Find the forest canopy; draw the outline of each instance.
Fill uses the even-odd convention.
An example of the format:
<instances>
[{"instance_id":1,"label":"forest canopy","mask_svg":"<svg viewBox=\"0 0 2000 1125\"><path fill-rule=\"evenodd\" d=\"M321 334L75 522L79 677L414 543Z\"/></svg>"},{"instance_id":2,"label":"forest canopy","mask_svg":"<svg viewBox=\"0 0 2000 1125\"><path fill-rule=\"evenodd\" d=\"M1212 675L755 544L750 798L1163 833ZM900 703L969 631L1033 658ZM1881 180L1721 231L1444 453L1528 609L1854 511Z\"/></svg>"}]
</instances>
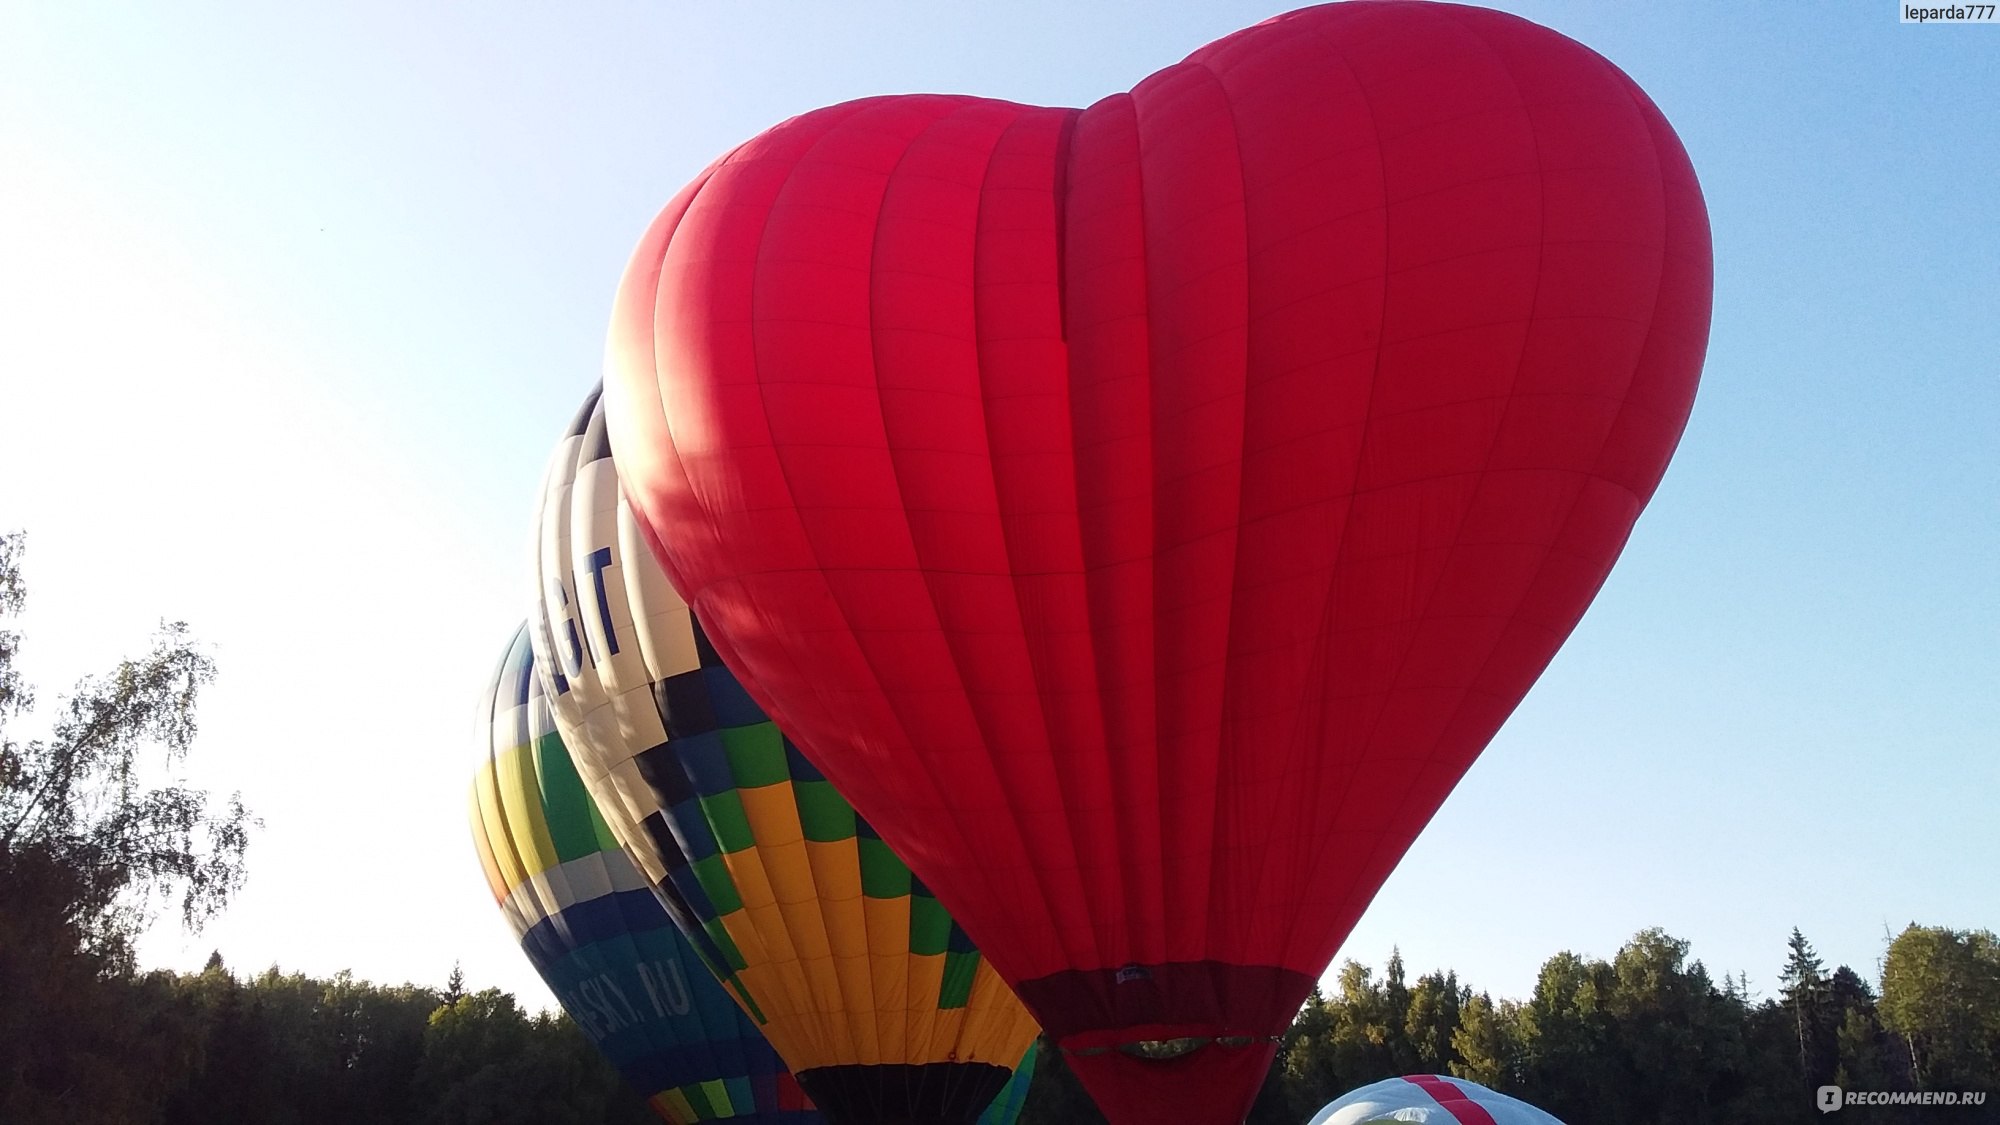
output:
<instances>
[{"instance_id":1,"label":"forest canopy","mask_svg":"<svg viewBox=\"0 0 2000 1125\"><path fill-rule=\"evenodd\" d=\"M1991 932L1911 925L1889 943L1879 978L1821 964L1809 941L1793 932L1777 995L1756 997L1740 975L1713 979L1684 943L1657 929L1642 931L1606 960L1564 952L1548 958L1530 998L1495 998L1442 969L1411 976L1398 955L1379 970L1350 961L1299 1012L1249 1119L1250 1125L1297 1125L1342 1092L1389 1076L1431 1072L1463 1077L1530 1101L1576 1125L1816 1122L1815 1088L2000 1090L2000 948ZM274 1123L281 1125L634 1125L657 1120L566 1016L531 1013L499 989L468 991L455 972L443 987L370 984L341 973L327 980L271 969L238 976L216 955L201 973L106 972L8 1035L55 1036L65 1054L59 1071L15 1072L0 1100L0 1120L27 1125L49 1122ZM1020 1121L1027 1125L1087 1125L1103 1120L1047 1045ZM1859 1121L1934 1121L1937 1110L1869 1106ZM2000 1107L1954 1110L1952 1121L2000 1121ZM12 1059L23 1045L15 1039L0 1047Z\"/></svg>"}]
</instances>

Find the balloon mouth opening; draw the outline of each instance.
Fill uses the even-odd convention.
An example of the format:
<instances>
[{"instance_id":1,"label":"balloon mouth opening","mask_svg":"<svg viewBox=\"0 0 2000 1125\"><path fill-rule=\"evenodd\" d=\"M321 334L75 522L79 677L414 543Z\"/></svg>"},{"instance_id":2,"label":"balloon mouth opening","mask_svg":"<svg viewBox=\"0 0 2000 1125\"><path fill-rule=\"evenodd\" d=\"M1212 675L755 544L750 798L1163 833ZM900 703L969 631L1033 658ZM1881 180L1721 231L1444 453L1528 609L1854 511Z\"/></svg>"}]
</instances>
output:
<instances>
[{"instance_id":1,"label":"balloon mouth opening","mask_svg":"<svg viewBox=\"0 0 2000 1125\"><path fill-rule=\"evenodd\" d=\"M1280 1043L1282 1036L1225 1035L1221 1036L1188 1036L1159 1039L1136 1040L1107 1045L1061 1049L1064 1054L1081 1057L1095 1057L1115 1052L1143 1061L1168 1061L1183 1058L1205 1047L1212 1046L1236 1049Z\"/></svg>"},{"instance_id":2,"label":"balloon mouth opening","mask_svg":"<svg viewBox=\"0 0 2000 1125\"><path fill-rule=\"evenodd\" d=\"M1211 1041L1200 1037L1181 1037L1161 1040L1143 1040L1120 1044L1115 1049L1132 1057L1143 1059L1165 1060L1186 1056Z\"/></svg>"}]
</instances>

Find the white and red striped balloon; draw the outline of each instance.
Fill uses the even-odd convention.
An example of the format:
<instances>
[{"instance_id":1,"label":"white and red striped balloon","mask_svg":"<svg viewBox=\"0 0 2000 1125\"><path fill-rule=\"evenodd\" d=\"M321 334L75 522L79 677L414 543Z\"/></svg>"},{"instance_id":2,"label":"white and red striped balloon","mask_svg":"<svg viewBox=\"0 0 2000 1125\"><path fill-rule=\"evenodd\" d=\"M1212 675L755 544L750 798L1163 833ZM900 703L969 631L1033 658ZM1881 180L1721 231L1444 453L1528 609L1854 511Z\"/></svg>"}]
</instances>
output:
<instances>
[{"instance_id":1,"label":"white and red striped balloon","mask_svg":"<svg viewBox=\"0 0 2000 1125\"><path fill-rule=\"evenodd\" d=\"M1307 1125L1407 1125L1412 1122L1434 1125L1563 1125L1557 1118L1527 1103L1466 1080L1433 1075L1416 1075L1392 1078L1353 1090L1323 1107Z\"/></svg>"}]
</instances>

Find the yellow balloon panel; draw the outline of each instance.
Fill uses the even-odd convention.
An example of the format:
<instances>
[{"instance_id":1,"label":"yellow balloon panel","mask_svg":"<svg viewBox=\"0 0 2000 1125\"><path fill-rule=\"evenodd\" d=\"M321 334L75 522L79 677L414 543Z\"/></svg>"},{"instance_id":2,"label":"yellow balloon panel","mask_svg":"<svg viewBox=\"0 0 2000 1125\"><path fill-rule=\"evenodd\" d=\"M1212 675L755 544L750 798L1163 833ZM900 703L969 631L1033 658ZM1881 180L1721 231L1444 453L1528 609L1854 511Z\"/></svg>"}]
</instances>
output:
<instances>
[{"instance_id":1,"label":"yellow balloon panel","mask_svg":"<svg viewBox=\"0 0 2000 1125\"><path fill-rule=\"evenodd\" d=\"M865 1079L846 1068L993 1067L1011 1071L1040 1030L959 927L802 753L762 714L704 639L699 622L670 587L620 496L600 409L591 408L560 446L544 484L538 554L539 610L532 634L552 714L610 830L633 857L674 919L813 1093L812 1072L842 1071L826 1091Z\"/></svg>"}]
</instances>

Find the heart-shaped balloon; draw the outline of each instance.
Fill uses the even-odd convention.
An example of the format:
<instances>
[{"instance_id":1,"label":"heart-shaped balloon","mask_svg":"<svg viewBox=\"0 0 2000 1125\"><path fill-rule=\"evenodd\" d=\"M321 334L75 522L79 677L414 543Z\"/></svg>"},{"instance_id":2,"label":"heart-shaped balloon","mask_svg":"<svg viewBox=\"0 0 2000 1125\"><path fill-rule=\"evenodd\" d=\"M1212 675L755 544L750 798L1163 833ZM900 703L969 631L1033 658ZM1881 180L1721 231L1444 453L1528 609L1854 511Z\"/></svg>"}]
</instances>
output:
<instances>
[{"instance_id":1,"label":"heart-shaped balloon","mask_svg":"<svg viewBox=\"0 0 2000 1125\"><path fill-rule=\"evenodd\" d=\"M881 97L787 120L725 156L679 194L644 237L622 283L608 347L607 417L624 487L667 572L753 695L933 890L1029 1005L1114 1121L1239 1122L1296 1007L1407 846L1555 653L1603 581L1668 462L1689 412L1706 341L1712 272L1705 210L1686 154L1653 103L1612 64L1560 34L1494 11L1438 4L1357 2L1305 9L1233 35L1083 111L947 96Z\"/></svg>"}]
</instances>

